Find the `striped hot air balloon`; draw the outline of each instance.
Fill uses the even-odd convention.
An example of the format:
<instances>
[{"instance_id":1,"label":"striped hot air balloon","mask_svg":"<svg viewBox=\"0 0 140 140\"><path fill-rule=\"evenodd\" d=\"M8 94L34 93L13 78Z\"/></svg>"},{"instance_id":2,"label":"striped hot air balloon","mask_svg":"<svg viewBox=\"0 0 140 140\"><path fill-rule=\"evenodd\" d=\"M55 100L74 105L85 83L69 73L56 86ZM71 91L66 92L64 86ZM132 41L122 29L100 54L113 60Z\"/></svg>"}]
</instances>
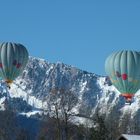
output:
<instances>
[{"instance_id":1,"label":"striped hot air balloon","mask_svg":"<svg viewBox=\"0 0 140 140\"><path fill-rule=\"evenodd\" d=\"M126 101L131 102L131 100L134 95L140 88L140 53L139 53L135 51L118 51L120 52L115 52L113 53L106 59L105 64L105 70L108 76L109 76L112 83L120 92L122 96L126 98Z\"/></svg>"},{"instance_id":2,"label":"striped hot air balloon","mask_svg":"<svg viewBox=\"0 0 140 140\"><path fill-rule=\"evenodd\" d=\"M2 79L6 81L8 85L9 84L12 83L13 80L21 74L25 67L27 63L28 59L28 52L26 48L21 44L17 43L5 42L6 43L1 43L0 46L0 77L2 77Z\"/></svg>"}]
</instances>

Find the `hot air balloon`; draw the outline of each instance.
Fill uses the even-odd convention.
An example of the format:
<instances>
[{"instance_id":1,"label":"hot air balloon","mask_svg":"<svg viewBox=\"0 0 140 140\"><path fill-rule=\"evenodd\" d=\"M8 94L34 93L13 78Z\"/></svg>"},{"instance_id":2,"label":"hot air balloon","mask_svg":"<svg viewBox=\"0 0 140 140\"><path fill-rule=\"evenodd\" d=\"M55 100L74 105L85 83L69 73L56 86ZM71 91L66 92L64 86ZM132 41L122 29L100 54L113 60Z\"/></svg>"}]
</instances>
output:
<instances>
[{"instance_id":1,"label":"hot air balloon","mask_svg":"<svg viewBox=\"0 0 140 140\"><path fill-rule=\"evenodd\" d=\"M1 76L3 80L9 85L13 82L13 80L19 76L23 71L27 63L28 59L28 52L26 48L21 44L17 43L5 42L7 43L1 43L0 46L0 78Z\"/></svg>"},{"instance_id":2,"label":"hot air balloon","mask_svg":"<svg viewBox=\"0 0 140 140\"><path fill-rule=\"evenodd\" d=\"M131 103L132 98L136 92L140 89L140 53L135 51L118 51L120 52L115 52L113 53L106 59L105 64L105 70L110 79L112 83L120 92L123 97L125 97L126 101L127 102Z\"/></svg>"}]
</instances>

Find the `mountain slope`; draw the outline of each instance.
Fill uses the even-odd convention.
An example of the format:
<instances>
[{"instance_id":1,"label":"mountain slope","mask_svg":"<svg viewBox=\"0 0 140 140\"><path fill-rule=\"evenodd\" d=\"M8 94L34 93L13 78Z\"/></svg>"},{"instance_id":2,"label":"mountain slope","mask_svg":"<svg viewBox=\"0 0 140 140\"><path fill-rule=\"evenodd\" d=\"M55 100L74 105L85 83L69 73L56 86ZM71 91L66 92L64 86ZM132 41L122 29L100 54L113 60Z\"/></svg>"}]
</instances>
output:
<instances>
[{"instance_id":1,"label":"mountain slope","mask_svg":"<svg viewBox=\"0 0 140 140\"><path fill-rule=\"evenodd\" d=\"M37 113L42 113L46 110L48 110L49 97L53 89L65 89L70 91L75 94L78 100L76 105L72 110L75 115L82 116L90 118L98 111L98 112L106 117L106 119L110 118L114 114L117 119L121 120L126 114L130 116L130 119L137 118L140 114L139 107L140 109L140 101L138 97L140 96L140 92L137 93L133 103L130 106L126 105L125 107L125 100L119 96L119 92L110 83L106 77L97 75L93 73L89 73L68 65L59 62L55 64L53 63L49 63L42 59L30 57L29 61L22 75L18 77L12 85L9 91L6 90L4 83L1 83L0 89L1 93L1 109L5 109L3 103L6 98L5 97L9 95L8 103L10 107L16 111L21 114L26 114L28 117ZM83 120L79 119L77 120L80 124Z\"/></svg>"}]
</instances>

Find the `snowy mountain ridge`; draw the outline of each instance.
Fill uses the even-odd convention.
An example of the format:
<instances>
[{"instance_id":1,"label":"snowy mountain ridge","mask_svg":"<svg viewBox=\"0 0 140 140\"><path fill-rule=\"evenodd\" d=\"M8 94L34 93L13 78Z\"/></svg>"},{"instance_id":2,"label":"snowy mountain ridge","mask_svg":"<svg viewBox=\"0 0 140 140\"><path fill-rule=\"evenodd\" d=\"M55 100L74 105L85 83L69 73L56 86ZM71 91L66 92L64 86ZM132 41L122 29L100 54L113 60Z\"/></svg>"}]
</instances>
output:
<instances>
[{"instance_id":1,"label":"snowy mountain ridge","mask_svg":"<svg viewBox=\"0 0 140 140\"><path fill-rule=\"evenodd\" d=\"M56 63L50 63L42 59L30 57L29 61L22 75L17 78L11 86L11 90L7 91L2 81L0 86L1 96L0 102L2 111L5 108L3 103L6 98L8 91L10 105L19 113L25 115L25 113L28 117L34 114L38 113L43 114L44 110L48 110L48 106L49 98L52 89L67 89L76 95L78 101L74 108L72 109L73 113L83 116L92 117L97 110L100 114L105 115L107 119L113 112L117 114L118 119L121 119L125 114L129 114L133 118L140 115L139 111L140 105L140 101L138 97L140 96L140 92L137 92L136 97L135 95L134 102L130 105L125 105L125 100L119 96L119 92L115 88L114 86L110 84L106 77L96 75L96 74L86 72L71 66L69 66L59 62L55 64Z\"/></svg>"}]
</instances>

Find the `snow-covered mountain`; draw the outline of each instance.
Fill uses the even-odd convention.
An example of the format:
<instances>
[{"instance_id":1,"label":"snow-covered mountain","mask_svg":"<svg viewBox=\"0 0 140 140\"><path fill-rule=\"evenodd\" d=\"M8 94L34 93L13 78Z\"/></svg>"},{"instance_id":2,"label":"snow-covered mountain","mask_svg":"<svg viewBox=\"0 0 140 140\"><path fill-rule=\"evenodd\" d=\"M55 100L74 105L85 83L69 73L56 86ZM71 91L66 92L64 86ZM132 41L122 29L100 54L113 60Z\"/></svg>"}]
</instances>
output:
<instances>
[{"instance_id":1,"label":"snow-covered mountain","mask_svg":"<svg viewBox=\"0 0 140 140\"><path fill-rule=\"evenodd\" d=\"M30 57L29 61L22 75L17 78L11 86L11 90L8 90L3 82L1 82L0 89L1 93L0 95L1 99L0 100L1 110L5 110L5 102L7 102L10 107L15 110L20 114L29 116L33 115L37 113L41 114L49 108L48 104L50 97L50 95L53 89L65 89L73 93L77 98L77 102L75 106L71 111L76 115L80 117L74 120L80 122L78 123L83 123L83 119L79 118L82 117L89 118L93 116L97 112L103 115L107 118L112 118L112 114L117 119L122 119L126 114L130 116L130 119L137 118L140 116L140 99L139 101L140 92L137 93L132 104L130 105L125 105L125 100L119 96L119 92L115 88L105 76L101 76L81 70L72 66L67 65L59 62L55 64L54 63L50 63L45 60L37 58Z\"/></svg>"}]
</instances>

